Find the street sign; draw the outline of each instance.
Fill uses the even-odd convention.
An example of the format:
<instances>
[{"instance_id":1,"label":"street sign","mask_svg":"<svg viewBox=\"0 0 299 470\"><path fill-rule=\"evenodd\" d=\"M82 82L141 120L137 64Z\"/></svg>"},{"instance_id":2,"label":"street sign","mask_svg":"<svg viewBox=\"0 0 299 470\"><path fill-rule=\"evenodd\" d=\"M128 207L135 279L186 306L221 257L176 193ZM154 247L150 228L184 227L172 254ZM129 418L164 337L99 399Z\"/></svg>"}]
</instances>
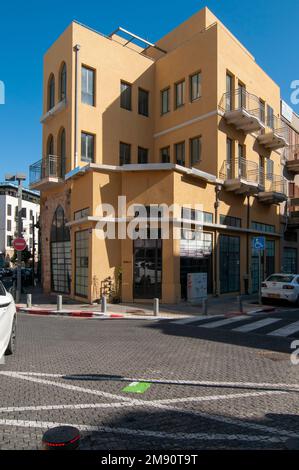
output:
<instances>
[{"instance_id":1,"label":"street sign","mask_svg":"<svg viewBox=\"0 0 299 470\"><path fill-rule=\"evenodd\" d=\"M259 250L264 250L265 248L265 237L257 237L253 238L253 245L254 249Z\"/></svg>"},{"instance_id":2,"label":"street sign","mask_svg":"<svg viewBox=\"0 0 299 470\"><path fill-rule=\"evenodd\" d=\"M23 238L18 238L13 241L13 246L16 251L24 251L27 245L25 239Z\"/></svg>"}]
</instances>

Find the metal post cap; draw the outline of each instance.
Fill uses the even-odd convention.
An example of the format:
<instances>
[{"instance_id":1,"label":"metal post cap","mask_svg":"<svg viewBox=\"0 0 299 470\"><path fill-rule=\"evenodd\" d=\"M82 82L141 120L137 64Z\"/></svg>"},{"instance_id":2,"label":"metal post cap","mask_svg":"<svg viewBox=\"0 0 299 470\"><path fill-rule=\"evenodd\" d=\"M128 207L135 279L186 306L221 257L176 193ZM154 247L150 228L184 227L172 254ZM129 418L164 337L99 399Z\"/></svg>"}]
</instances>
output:
<instances>
[{"instance_id":1,"label":"metal post cap","mask_svg":"<svg viewBox=\"0 0 299 470\"><path fill-rule=\"evenodd\" d=\"M77 448L79 444L80 437L80 433L78 429L72 426L60 426L49 429L45 432L42 439L42 445L45 450L73 450Z\"/></svg>"}]
</instances>

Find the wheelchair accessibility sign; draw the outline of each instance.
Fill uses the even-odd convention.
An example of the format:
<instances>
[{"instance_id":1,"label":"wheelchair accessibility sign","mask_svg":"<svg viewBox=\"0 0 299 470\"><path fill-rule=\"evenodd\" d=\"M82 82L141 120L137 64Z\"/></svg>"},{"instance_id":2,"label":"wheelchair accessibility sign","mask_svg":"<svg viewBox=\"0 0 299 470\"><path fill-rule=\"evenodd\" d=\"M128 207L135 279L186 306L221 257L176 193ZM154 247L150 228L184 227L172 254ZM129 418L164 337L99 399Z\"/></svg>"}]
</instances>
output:
<instances>
[{"instance_id":1,"label":"wheelchair accessibility sign","mask_svg":"<svg viewBox=\"0 0 299 470\"><path fill-rule=\"evenodd\" d=\"M265 248L265 237L256 237L254 238L253 239L253 248L257 250L264 250Z\"/></svg>"}]
</instances>

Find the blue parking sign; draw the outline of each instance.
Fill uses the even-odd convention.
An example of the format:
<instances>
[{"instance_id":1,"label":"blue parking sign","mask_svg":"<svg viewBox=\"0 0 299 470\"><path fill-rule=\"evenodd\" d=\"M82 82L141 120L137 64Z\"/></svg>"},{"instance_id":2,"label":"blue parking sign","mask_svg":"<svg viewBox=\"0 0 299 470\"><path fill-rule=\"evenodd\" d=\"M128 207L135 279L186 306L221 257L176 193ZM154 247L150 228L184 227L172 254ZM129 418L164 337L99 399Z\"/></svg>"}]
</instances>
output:
<instances>
[{"instance_id":1,"label":"blue parking sign","mask_svg":"<svg viewBox=\"0 0 299 470\"><path fill-rule=\"evenodd\" d=\"M253 248L257 250L264 250L265 248L265 237L254 237L253 240Z\"/></svg>"}]
</instances>

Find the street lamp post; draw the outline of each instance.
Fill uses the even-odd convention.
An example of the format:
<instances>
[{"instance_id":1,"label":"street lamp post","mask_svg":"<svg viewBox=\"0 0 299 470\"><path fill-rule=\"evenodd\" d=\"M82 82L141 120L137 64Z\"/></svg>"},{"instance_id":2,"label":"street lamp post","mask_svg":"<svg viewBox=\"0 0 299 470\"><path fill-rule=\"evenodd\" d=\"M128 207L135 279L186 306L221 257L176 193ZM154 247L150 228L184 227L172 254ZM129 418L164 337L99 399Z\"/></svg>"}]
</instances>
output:
<instances>
[{"instance_id":1,"label":"street lamp post","mask_svg":"<svg viewBox=\"0 0 299 470\"><path fill-rule=\"evenodd\" d=\"M26 175L19 173L13 175L9 174L5 175L5 181L18 181L18 238L22 238L22 182L26 180ZM22 251L17 251L17 283L16 298L16 302L20 302L22 285L21 275L22 255Z\"/></svg>"}]
</instances>

